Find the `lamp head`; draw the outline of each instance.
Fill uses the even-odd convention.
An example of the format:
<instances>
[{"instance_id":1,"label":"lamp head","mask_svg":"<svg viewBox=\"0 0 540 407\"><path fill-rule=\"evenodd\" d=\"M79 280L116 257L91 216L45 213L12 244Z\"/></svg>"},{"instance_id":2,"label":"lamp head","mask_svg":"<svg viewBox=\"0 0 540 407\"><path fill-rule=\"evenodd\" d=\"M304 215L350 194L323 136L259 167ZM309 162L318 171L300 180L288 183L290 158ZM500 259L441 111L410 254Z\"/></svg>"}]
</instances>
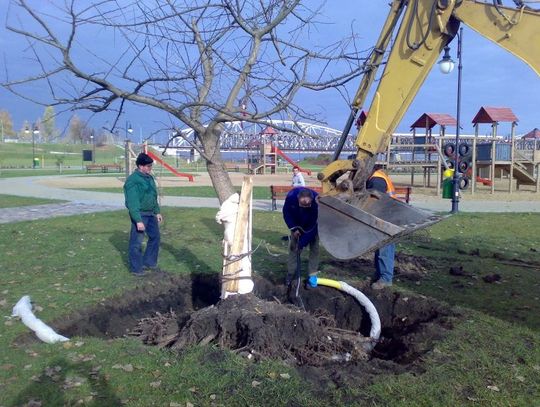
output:
<instances>
[{"instance_id":1,"label":"lamp head","mask_svg":"<svg viewBox=\"0 0 540 407\"><path fill-rule=\"evenodd\" d=\"M444 54L442 58L438 63L440 71L444 74L448 74L451 73L454 68L455 64L450 55L450 47L445 45L444 50Z\"/></svg>"}]
</instances>

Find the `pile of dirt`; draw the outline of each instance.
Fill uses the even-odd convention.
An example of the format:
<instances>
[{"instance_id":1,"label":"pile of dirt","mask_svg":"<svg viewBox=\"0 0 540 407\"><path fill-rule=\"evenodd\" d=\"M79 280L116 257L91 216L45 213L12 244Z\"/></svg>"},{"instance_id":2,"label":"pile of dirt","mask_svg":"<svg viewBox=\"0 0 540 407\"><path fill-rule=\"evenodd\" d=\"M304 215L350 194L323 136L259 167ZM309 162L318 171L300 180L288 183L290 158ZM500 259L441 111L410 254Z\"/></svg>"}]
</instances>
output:
<instances>
[{"instance_id":1,"label":"pile of dirt","mask_svg":"<svg viewBox=\"0 0 540 407\"><path fill-rule=\"evenodd\" d=\"M395 256L395 267L394 272L396 277L407 279L415 281L420 280L426 277L433 266L427 258L420 256L409 255L398 251ZM374 270L373 253L369 253L355 259L345 261L335 260L330 260L329 263L335 270L330 269L331 272L343 276L358 276L360 272L368 273L372 274Z\"/></svg>"},{"instance_id":2,"label":"pile of dirt","mask_svg":"<svg viewBox=\"0 0 540 407\"><path fill-rule=\"evenodd\" d=\"M79 310L56 321L50 325L67 337L78 336L91 336L103 338L117 338L129 334L141 319L159 314L166 314L173 309L178 315L179 320L185 320L193 311L213 305L219 300L220 291L218 274L207 274L177 275L164 272L156 272L142 279L136 287L119 296L105 300L95 306Z\"/></svg>"},{"instance_id":3,"label":"pile of dirt","mask_svg":"<svg viewBox=\"0 0 540 407\"><path fill-rule=\"evenodd\" d=\"M433 267L431 263L427 258L420 256L416 256L405 254L401 252L397 252L395 258L395 275L401 278L404 278L416 281L425 278Z\"/></svg>"},{"instance_id":4,"label":"pile of dirt","mask_svg":"<svg viewBox=\"0 0 540 407\"><path fill-rule=\"evenodd\" d=\"M338 328L334 316L321 310L311 314L293 305L272 301L265 301L252 294L233 296L221 301L215 306L208 307L192 313L188 319L174 336L170 335L171 329L179 321L173 312L166 318L162 315L142 320L134 332L141 337L144 343L168 347L174 349L181 349L194 345L215 344L222 348L229 349L255 359L266 358L279 359L298 365L309 364L315 366L319 366L329 362L358 360L367 358L366 348L370 348L370 340L356 332ZM162 333L161 338L156 333Z\"/></svg>"},{"instance_id":5,"label":"pile of dirt","mask_svg":"<svg viewBox=\"0 0 540 407\"><path fill-rule=\"evenodd\" d=\"M269 358L281 360L296 367L305 378L323 387L331 383L335 386L358 385L358 380L367 383L381 374L396 374L413 371L418 372L422 359L451 328L457 313L445 305L423 296L401 293L391 289L373 291L367 282L354 285L373 302L379 314L382 328L380 339L372 350L369 338L371 319L361 305L352 297L340 291L325 287L309 289L300 286L299 293L304 309L292 305L285 286L260 277L255 278L255 294L233 296L225 300L219 301L220 286L217 275L197 274L186 276L157 273L140 282L138 287L121 296L63 318L50 324L60 333L67 336L95 336L112 339L129 335L139 337L143 343L175 351L194 345L212 344L224 350L230 350L250 360Z\"/></svg>"}]
</instances>

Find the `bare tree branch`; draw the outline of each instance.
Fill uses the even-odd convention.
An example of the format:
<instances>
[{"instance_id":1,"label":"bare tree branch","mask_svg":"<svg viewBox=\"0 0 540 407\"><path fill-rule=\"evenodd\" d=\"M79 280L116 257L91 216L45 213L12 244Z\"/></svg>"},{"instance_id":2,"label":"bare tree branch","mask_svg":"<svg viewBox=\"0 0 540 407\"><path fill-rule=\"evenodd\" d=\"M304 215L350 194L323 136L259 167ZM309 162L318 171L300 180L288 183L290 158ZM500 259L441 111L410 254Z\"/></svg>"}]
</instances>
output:
<instances>
[{"instance_id":1,"label":"bare tree branch","mask_svg":"<svg viewBox=\"0 0 540 407\"><path fill-rule=\"evenodd\" d=\"M180 122L197 132L199 139L193 146L207 162L207 167L221 202L234 190L223 167L219 147L222 123L237 120L274 125L270 120L280 117L296 120L317 118L293 102L299 91L335 89L345 96L345 85L363 72L366 52L357 50L354 36L327 44L305 45L311 43L308 36L315 25L321 6L312 1L292 0L143 0L134 1L101 0L90 3L76 0L49 0L51 5L38 12L26 0L11 0L8 30L28 39L36 72L26 78L11 78L2 85L15 93L24 93L24 86L45 81L51 97L50 105L62 105L74 110L84 109L96 112L115 111L114 129L128 104L134 103L163 111L170 115L172 129ZM14 17L17 12L25 13L24 25ZM183 137L180 131L176 137Z\"/></svg>"}]
</instances>

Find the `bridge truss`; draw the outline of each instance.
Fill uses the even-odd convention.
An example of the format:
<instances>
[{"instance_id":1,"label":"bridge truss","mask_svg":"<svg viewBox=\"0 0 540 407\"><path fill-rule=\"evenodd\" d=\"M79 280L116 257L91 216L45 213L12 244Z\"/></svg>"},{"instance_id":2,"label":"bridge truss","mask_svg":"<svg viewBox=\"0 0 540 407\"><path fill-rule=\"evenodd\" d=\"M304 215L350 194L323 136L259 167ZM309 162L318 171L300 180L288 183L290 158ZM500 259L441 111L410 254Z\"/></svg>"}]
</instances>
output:
<instances>
[{"instance_id":1,"label":"bridge truss","mask_svg":"<svg viewBox=\"0 0 540 407\"><path fill-rule=\"evenodd\" d=\"M272 120L264 124L236 121L225 123L221 138L221 150L245 150L254 145L272 142L283 151L311 151L330 152L336 149L342 131L328 127L315 124L281 120ZM190 148L195 139L195 135L193 129L185 129L181 131L185 138L177 137L171 145L175 148ZM355 151L354 143L355 135L349 134L343 150L351 152ZM285 130L275 130L270 124Z\"/></svg>"}]
</instances>

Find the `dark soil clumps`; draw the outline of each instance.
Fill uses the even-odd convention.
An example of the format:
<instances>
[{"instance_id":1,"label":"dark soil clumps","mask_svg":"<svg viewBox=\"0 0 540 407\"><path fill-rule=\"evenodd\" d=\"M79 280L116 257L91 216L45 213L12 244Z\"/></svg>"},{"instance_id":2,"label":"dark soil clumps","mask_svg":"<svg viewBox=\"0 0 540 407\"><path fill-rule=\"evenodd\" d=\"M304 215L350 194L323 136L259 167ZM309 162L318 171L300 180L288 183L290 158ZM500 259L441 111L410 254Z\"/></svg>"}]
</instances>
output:
<instances>
[{"instance_id":1,"label":"dark soil clumps","mask_svg":"<svg viewBox=\"0 0 540 407\"><path fill-rule=\"evenodd\" d=\"M429 270L433 268L429 260L426 257L409 255L398 251L395 256L395 277L416 281L423 279L428 275ZM328 263L336 268L336 274L356 277L360 270L372 272L374 270L373 253L368 253L360 257L352 260L343 261L335 260L330 260Z\"/></svg>"},{"instance_id":2,"label":"dark soil clumps","mask_svg":"<svg viewBox=\"0 0 540 407\"><path fill-rule=\"evenodd\" d=\"M145 344L175 351L194 345L212 345L232 351L251 360L269 358L281 360L296 367L305 378L323 387L331 382L335 386L358 385L359 376L364 384L381 374L397 374L410 371L421 372L421 360L452 327L452 322L458 315L447 306L422 296L402 293L391 289L373 291L367 282L355 285L373 302L380 316L382 330L380 340L375 345L370 338L371 320L361 305L349 295L331 288L323 287L308 290L301 286L299 292L304 308L292 305L285 286L263 278L255 278L255 294L233 296L225 300L219 301L220 290L218 276L201 274L186 276L172 275L161 272L141 280L138 287L117 298L109 299L94 307L73 314L50 324L60 333L67 336L95 336L111 339L128 335L138 337ZM422 261L407 259L405 263L419 265Z\"/></svg>"},{"instance_id":3,"label":"dark soil clumps","mask_svg":"<svg viewBox=\"0 0 540 407\"><path fill-rule=\"evenodd\" d=\"M301 365L308 363L317 366L333 361L367 359L367 354L364 346L369 345L369 340L356 332L336 328L336 322L333 316L326 312L310 313L302 310L296 306L263 300L251 294L230 297L214 306L205 308L193 313L174 338L165 337L156 344L174 349L182 349L188 346L213 343L227 349L242 353L248 357L258 359L262 357L278 359ZM147 344L149 339L156 341L148 332L156 332L156 326L164 326L164 321L161 315L153 320L149 319L142 321L137 330ZM165 326L171 326L168 321Z\"/></svg>"}]
</instances>

